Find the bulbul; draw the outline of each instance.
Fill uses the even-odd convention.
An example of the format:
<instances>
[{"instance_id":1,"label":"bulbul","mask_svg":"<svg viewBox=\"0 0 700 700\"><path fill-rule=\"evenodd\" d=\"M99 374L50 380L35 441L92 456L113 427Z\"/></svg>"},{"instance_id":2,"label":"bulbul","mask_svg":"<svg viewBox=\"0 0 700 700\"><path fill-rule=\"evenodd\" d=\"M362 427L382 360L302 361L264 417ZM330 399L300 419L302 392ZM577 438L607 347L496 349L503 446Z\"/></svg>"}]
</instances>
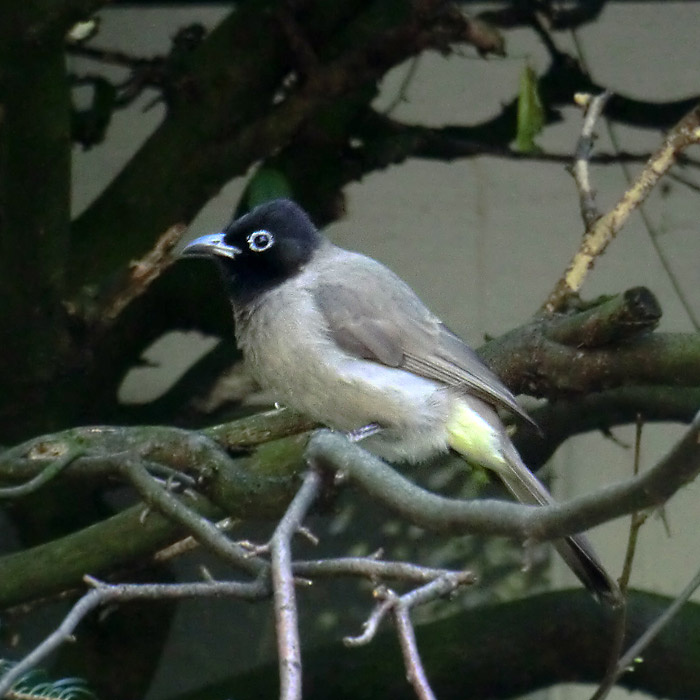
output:
<instances>
[{"instance_id":1,"label":"bulbul","mask_svg":"<svg viewBox=\"0 0 700 700\"><path fill-rule=\"evenodd\" d=\"M528 504L552 504L552 496L522 462L495 409L506 409L530 421L511 393L462 340L450 331L405 282L375 259L337 247L319 233L303 209L290 200L280 199L263 204L230 224L222 232L197 238L184 247L182 255L212 258L217 263L233 307L237 342L254 377L284 404L334 429L355 432L372 425L379 429L362 441L363 447L388 460L417 462L449 449L456 451L468 462L494 471L518 500ZM615 605L621 595L584 536L578 535L555 541L556 548L575 574L599 599Z\"/></svg>"}]
</instances>

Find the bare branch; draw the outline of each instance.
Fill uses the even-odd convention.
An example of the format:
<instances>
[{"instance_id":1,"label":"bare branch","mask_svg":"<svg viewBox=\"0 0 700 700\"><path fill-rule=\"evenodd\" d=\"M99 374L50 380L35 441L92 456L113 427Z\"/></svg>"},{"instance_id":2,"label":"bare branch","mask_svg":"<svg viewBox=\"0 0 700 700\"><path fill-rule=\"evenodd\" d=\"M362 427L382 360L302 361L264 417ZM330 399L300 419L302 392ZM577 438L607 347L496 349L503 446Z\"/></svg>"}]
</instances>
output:
<instances>
[{"instance_id":1,"label":"bare branch","mask_svg":"<svg viewBox=\"0 0 700 700\"><path fill-rule=\"evenodd\" d=\"M639 534L641 528L647 518L647 514L635 511L631 515L628 539L622 572L618 580L621 593L622 604L614 612L614 623L610 653L605 673L599 685L589 700L604 700L609 694L617 679L616 671L619 657L623 649L627 620L627 605L629 590L629 582ZM641 448L641 440L643 424L640 416L638 416L636 425L634 451L633 475L637 475L639 471Z\"/></svg>"},{"instance_id":2,"label":"bare branch","mask_svg":"<svg viewBox=\"0 0 700 700\"><path fill-rule=\"evenodd\" d=\"M382 586L375 590L375 595L380 600L363 626L363 633L355 637L345 637L343 641L346 646L355 647L367 644L375 637L382 620L390 611L394 619L408 679L420 700L434 700L435 698L427 678L418 650L414 631L409 612L412 607L429 602L453 592L460 586L472 583L473 577L468 572L446 572L430 582L402 596L398 596L395 592Z\"/></svg>"},{"instance_id":3,"label":"bare branch","mask_svg":"<svg viewBox=\"0 0 700 700\"><path fill-rule=\"evenodd\" d=\"M211 597L227 596L245 600L258 600L269 595L269 589L263 578L252 582L216 582L173 584L127 584L109 585L86 576L86 582L95 587L78 600L56 630L47 637L31 652L4 675L0 680L0 697L4 697L11 689L14 682L27 672L39 664L50 654L67 641L71 640L76 627L91 611L100 606L113 601L127 601L143 599L179 599L206 596Z\"/></svg>"},{"instance_id":4,"label":"bare branch","mask_svg":"<svg viewBox=\"0 0 700 700\"><path fill-rule=\"evenodd\" d=\"M632 567L636 551L640 529L647 520L647 513L635 511L631 514L629 533L622 573L619 580L620 586L623 593L627 592L632 571ZM641 443L643 424L641 416L638 416L636 425L634 449L633 475L639 475L641 448Z\"/></svg>"},{"instance_id":5,"label":"bare branch","mask_svg":"<svg viewBox=\"0 0 700 700\"><path fill-rule=\"evenodd\" d=\"M673 602L655 622L650 625L640 637L619 660L616 671L616 680L626 672L633 670L634 666L643 650L656 638L661 631L674 617L700 586L700 570L698 570L689 583Z\"/></svg>"},{"instance_id":6,"label":"bare branch","mask_svg":"<svg viewBox=\"0 0 700 700\"><path fill-rule=\"evenodd\" d=\"M700 377L697 360L699 347L697 334L650 334L619 346L608 342L616 339L614 327L592 321L597 312L590 310L580 313L585 331L577 332L574 317L558 317L538 321L481 348L483 358L514 390L561 397L533 413L546 432L545 441L519 429L514 438L527 463L535 468L541 465L558 445L573 434L634 421L639 412L648 420L690 421L700 402ZM0 474L7 485L29 480L73 447L85 450L62 474L60 478L104 480L117 474L124 452L193 476L204 493L191 507L214 521L227 514L246 519L252 508L276 518L294 494L295 477L307 438L302 435L269 448L240 455L240 450L314 427L312 423L288 411L273 411L198 432L156 426L134 427L81 427L35 438L0 453ZM0 606L5 607L79 586L83 572L100 573L122 567L181 538L183 533L158 515L139 525L134 511L126 511L92 527L1 559L5 574L0 581ZM624 313L625 334L652 322L653 314ZM612 300L599 313L604 317L620 317ZM592 352L575 346L591 344L604 346ZM638 307L639 295L634 303L621 305L631 311ZM108 542L108 546L93 546L93 542ZM551 342L551 337L574 345Z\"/></svg>"},{"instance_id":7,"label":"bare branch","mask_svg":"<svg viewBox=\"0 0 700 700\"><path fill-rule=\"evenodd\" d=\"M375 581L380 580L395 579L412 583L428 583L445 575L462 576L464 583L473 583L476 579L472 572L450 570L439 568L421 566L406 562L382 561L369 557L342 557L324 560L306 561L302 560L293 562L293 570L295 574L314 578L319 577L351 576L367 578Z\"/></svg>"},{"instance_id":8,"label":"bare branch","mask_svg":"<svg viewBox=\"0 0 700 700\"><path fill-rule=\"evenodd\" d=\"M157 562L164 562L176 558L201 546L200 542L194 536L188 536L160 550L153 555L153 560ZM223 532L230 530L237 521L229 516L214 523L215 527Z\"/></svg>"},{"instance_id":9,"label":"bare branch","mask_svg":"<svg viewBox=\"0 0 700 700\"><path fill-rule=\"evenodd\" d=\"M700 321L696 315L674 271L668 256L660 242L657 229L644 207L640 205L639 210L640 217L647 232L658 259L662 266L678 298L695 330L700 331ZM620 151L620 145L617 133L610 118L607 118L606 123L611 143L616 151ZM586 63L583 46L574 31L573 36L577 52L584 68L589 72ZM633 180L628 164L621 163L622 170L628 183L628 187L632 185Z\"/></svg>"},{"instance_id":10,"label":"bare branch","mask_svg":"<svg viewBox=\"0 0 700 700\"><path fill-rule=\"evenodd\" d=\"M367 644L375 637L381 622L394 604L394 601L388 597L384 597L374 608L368 619L363 624L363 633L357 636L347 636L343 638L343 643L349 647L355 647Z\"/></svg>"},{"instance_id":11,"label":"bare branch","mask_svg":"<svg viewBox=\"0 0 700 700\"><path fill-rule=\"evenodd\" d=\"M407 95L409 87L415 78L422 54L418 54L409 61L409 65L395 95L387 106L383 111L383 115L390 116L395 111L398 106L408 101Z\"/></svg>"},{"instance_id":12,"label":"bare branch","mask_svg":"<svg viewBox=\"0 0 700 700\"><path fill-rule=\"evenodd\" d=\"M626 222L630 215L645 199L661 178L677 160L679 154L689 146L700 142L700 107L695 107L669 132L663 144L653 155L643 170L632 185L624 194L616 206L604 216L600 218L592 229L587 232L577 252L572 259L565 274L557 283L543 306L543 310L550 313L560 308L568 296L580 290L597 257L601 255Z\"/></svg>"},{"instance_id":13,"label":"bare branch","mask_svg":"<svg viewBox=\"0 0 700 700\"><path fill-rule=\"evenodd\" d=\"M157 240L153 248L140 259L129 262L127 276L118 289L112 292L108 298L101 303L97 312L97 317L100 322L105 323L113 322L131 302L146 292L151 284L176 260L173 252L186 228L183 224L177 224L167 229Z\"/></svg>"},{"instance_id":14,"label":"bare branch","mask_svg":"<svg viewBox=\"0 0 700 700\"><path fill-rule=\"evenodd\" d=\"M75 460L85 453L85 449L75 446L67 450L62 455L55 455L55 460L51 462L28 481L17 486L13 486L0 488L0 499L7 499L23 497L39 489L45 485L60 473Z\"/></svg>"},{"instance_id":15,"label":"bare branch","mask_svg":"<svg viewBox=\"0 0 700 700\"><path fill-rule=\"evenodd\" d=\"M624 514L662 504L700 472L700 412L685 435L658 464L640 476L552 506L526 506L491 500L468 502L432 494L413 484L377 458L351 444L342 436L326 431L317 432L308 444L307 455L321 466L345 473L372 495L413 523L433 531L512 536L523 542L536 542L554 539L579 532Z\"/></svg>"},{"instance_id":16,"label":"bare branch","mask_svg":"<svg viewBox=\"0 0 700 700\"><path fill-rule=\"evenodd\" d=\"M138 491L146 503L158 509L162 514L187 528L203 545L237 567L254 575L258 575L267 571L268 564L259 558L250 556L244 549L227 538L223 532L208 520L190 509L157 483L142 464L132 457L128 456L122 461L122 472Z\"/></svg>"},{"instance_id":17,"label":"bare branch","mask_svg":"<svg viewBox=\"0 0 700 700\"><path fill-rule=\"evenodd\" d=\"M415 634L409 613L410 606L398 598L392 610L406 671L407 678L413 687L419 700L435 700L435 696L431 688L419 653Z\"/></svg>"},{"instance_id":18,"label":"bare branch","mask_svg":"<svg viewBox=\"0 0 700 700\"><path fill-rule=\"evenodd\" d=\"M593 149L595 136L594 127L602 112L606 103L611 95L607 90L594 97L587 95L576 95L576 102L582 102L586 111L581 134L577 144L574 163L572 167L572 173L574 177L579 195L581 214L583 219L585 231L589 231L600 217L600 213L595 203L595 193L590 181L589 170L589 164Z\"/></svg>"},{"instance_id":19,"label":"bare branch","mask_svg":"<svg viewBox=\"0 0 700 700\"><path fill-rule=\"evenodd\" d=\"M401 596L397 595L394 591L381 587L375 593L382 600L365 624L365 630L360 637L346 638L345 643L350 646L357 646L365 643L374 636L379 623L387 611L391 611L396 627L408 679L420 700L435 700L435 696L428 681L420 656L410 615L411 608L437 599L453 592L461 586L472 582L469 575L464 572L456 572L443 575L429 583Z\"/></svg>"},{"instance_id":20,"label":"bare branch","mask_svg":"<svg viewBox=\"0 0 700 700\"><path fill-rule=\"evenodd\" d=\"M309 459L322 466L332 453L334 463L368 488L369 474L380 474L376 483L385 485L387 493L381 494L371 484L368 490L410 518L410 511L402 501L416 502L418 508L433 511L421 520L410 519L426 527L450 531L464 531L465 523L473 531L515 535L525 539L542 539L561 536L611 517L612 509L630 506L637 509L653 505L672 494L678 486L693 477L700 468L700 413L689 431L664 460L647 473L628 482L556 507L534 508L489 502L465 503L428 494L411 485L381 462L363 452L338 435L322 431L313 438L309 447ZM276 577L275 592L280 634L280 660L283 687L288 697L299 697L300 680L300 661L293 573L302 573L304 564L295 571L291 559L290 542L317 493L321 477L316 472L310 472L279 526L270 545ZM407 612L408 607L431 600L471 581L473 577L467 572L447 572L435 578L428 584L399 598L391 610L396 618L409 674L420 697L431 698L431 691L423 672ZM87 594L53 634L23 661L15 673L21 673L37 663L70 636L78 621L101 601L90 597L104 586ZM133 459L124 469L145 498L170 514L176 499L153 479L142 464ZM214 581L183 589L171 586L139 587L138 597L177 596L208 594L218 585L219 594L226 594L226 585ZM255 600L270 592L266 576L248 584L236 584L230 594ZM372 566L382 563L369 559L373 563L340 562L334 567L337 574L364 567L364 574L380 573L381 565L372 573ZM385 612L377 611L369 624L376 626ZM320 563L310 562L307 568L322 570ZM7 676L2 682L11 684L16 676ZM384 573L389 573L395 564L387 563ZM413 571L428 577L433 573ZM262 574L269 571L263 562ZM372 635L371 630L361 637Z\"/></svg>"},{"instance_id":21,"label":"bare branch","mask_svg":"<svg viewBox=\"0 0 700 700\"><path fill-rule=\"evenodd\" d=\"M301 651L291 552L291 540L300 527L305 516L318 494L321 481L319 473L310 469L305 475L302 485L278 526L270 542L272 584L277 634L278 656L281 688L280 693L281 700L300 700L302 695Z\"/></svg>"}]
</instances>

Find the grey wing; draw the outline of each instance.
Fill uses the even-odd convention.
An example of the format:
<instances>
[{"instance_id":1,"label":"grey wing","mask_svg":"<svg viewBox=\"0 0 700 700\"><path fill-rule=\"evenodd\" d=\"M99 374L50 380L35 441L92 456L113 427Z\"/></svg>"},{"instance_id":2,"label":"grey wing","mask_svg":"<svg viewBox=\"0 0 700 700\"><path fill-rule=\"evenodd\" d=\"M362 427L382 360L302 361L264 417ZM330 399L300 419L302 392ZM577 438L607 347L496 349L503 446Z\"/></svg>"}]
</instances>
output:
<instances>
[{"instance_id":1,"label":"grey wing","mask_svg":"<svg viewBox=\"0 0 700 700\"><path fill-rule=\"evenodd\" d=\"M404 365L410 371L437 379L449 385L466 385L470 392L490 404L507 409L534 425L534 421L530 417L519 405L514 396L495 374L489 369L472 349L438 320L437 325L438 340L431 354L427 357L418 353L413 353L410 348L406 351Z\"/></svg>"},{"instance_id":2,"label":"grey wing","mask_svg":"<svg viewBox=\"0 0 700 700\"><path fill-rule=\"evenodd\" d=\"M451 386L460 387L491 404L505 408L532 422L497 376L486 367L473 350L447 328L423 303L408 285L378 262L360 255L348 253L341 270L333 263L320 274L311 290L317 306L325 318L330 333L335 342L348 353L392 367L401 368Z\"/></svg>"}]
</instances>

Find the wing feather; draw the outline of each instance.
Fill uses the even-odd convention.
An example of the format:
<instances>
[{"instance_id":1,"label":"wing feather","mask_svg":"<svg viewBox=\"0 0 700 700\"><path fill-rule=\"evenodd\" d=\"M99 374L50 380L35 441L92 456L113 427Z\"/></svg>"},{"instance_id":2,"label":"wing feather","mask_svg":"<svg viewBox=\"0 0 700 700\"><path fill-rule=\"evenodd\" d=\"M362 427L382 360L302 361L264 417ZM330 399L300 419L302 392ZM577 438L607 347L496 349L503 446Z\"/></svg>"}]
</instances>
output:
<instances>
[{"instance_id":1,"label":"wing feather","mask_svg":"<svg viewBox=\"0 0 700 700\"><path fill-rule=\"evenodd\" d=\"M353 254L340 260L330 260L310 289L327 323L329 332L334 341L348 353L392 367L403 368L418 375L455 387L460 387L493 405L505 408L532 422L513 395L493 372L487 368L473 350L443 324L423 303L408 285L381 264L364 256Z\"/></svg>"}]
</instances>

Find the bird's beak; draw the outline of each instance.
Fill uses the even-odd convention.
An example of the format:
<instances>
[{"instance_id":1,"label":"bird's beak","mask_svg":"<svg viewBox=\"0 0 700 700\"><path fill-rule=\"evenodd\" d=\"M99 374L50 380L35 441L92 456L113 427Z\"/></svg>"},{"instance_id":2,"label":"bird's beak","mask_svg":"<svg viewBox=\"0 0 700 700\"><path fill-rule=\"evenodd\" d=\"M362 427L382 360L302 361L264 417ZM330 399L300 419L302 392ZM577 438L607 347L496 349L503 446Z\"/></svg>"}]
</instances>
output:
<instances>
[{"instance_id":1,"label":"bird's beak","mask_svg":"<svg viewBox=\"0 0 700 700\"><path fill-rule=\"evenodd\" d=\"M180 253L181 257L205 257L209 258L218 256L233 259L242 252L239 248L226 244L224 240L224 233L216 233L202 236L193 240L186 245Z\"/></svg>"}]
</instances>

